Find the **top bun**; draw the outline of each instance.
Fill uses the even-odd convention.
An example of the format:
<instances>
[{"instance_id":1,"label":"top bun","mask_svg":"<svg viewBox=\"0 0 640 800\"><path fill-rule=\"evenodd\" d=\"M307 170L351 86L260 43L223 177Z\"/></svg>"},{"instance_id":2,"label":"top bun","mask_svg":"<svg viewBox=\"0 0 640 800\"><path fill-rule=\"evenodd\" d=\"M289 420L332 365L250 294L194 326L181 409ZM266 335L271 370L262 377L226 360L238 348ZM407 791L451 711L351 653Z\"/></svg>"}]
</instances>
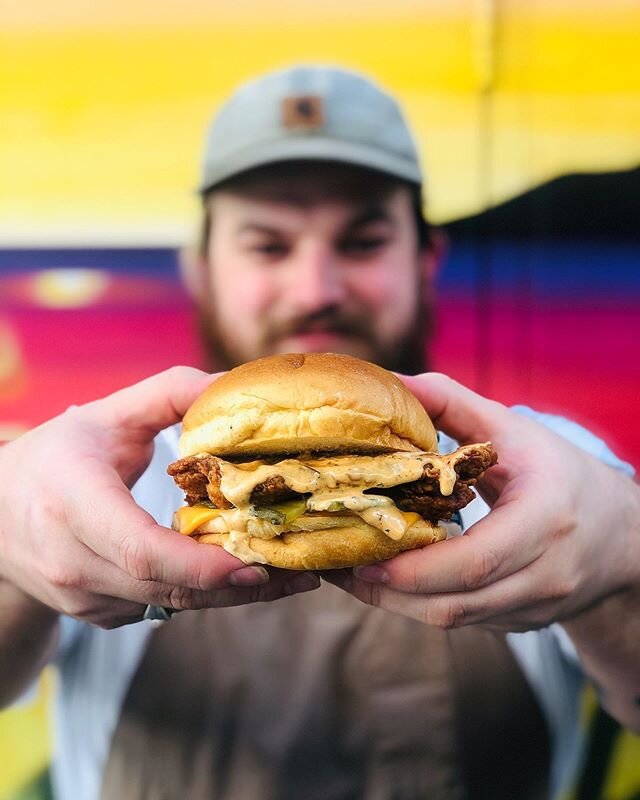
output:
<instances>
[{"instance_id":1,"label":"top bun","mask_svg":"<svg viewBox=\"0 0 640 800\"><path fill-rule=\"evenodd\" d=\"M196 399L184 418L180 447L181 457L204 453L226 456L249 455L292 455L308 452L380 453L396 450L410 451L414 450L437 451L437 434L429 417L417 399L394 374L378 366L347 355L308 353L270 356L243 364L217 379Z\"/></svg>"}]
</instances>

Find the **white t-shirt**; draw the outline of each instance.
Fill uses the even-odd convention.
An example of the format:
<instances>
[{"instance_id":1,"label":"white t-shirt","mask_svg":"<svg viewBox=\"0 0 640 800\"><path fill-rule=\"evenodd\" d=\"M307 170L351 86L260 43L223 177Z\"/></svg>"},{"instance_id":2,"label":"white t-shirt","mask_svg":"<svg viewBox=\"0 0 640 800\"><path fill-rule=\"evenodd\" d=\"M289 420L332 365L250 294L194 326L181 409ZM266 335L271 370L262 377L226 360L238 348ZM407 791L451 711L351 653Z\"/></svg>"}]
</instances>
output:
<instances>
[{"instance_id":1,"label":"white t-shirt","mask_svg":"<svg viewBox=\"0 0 640 800\"><path fill-rule=\"evenodd\" d=\"M55 734L52 772L55 796L61 800L99 800L102 773L127 689L142 655L152 627L144 622L106 631L67 617L62 617L60 644L55 662L60 673L54 716ZM508 642L533 689L548 721L552 747L551 780L552 797L556 795L572 781L579 763L581 748L579 705L582 677L574 650L568 637L558 625L542 630L508 636ZM179 428L175 426L161 433L156 439L154 456L149 467L133 489L135 500L161 524L170 527L172 514L183 502L183 493L166 474L166 466L176 459ZM603 442L576 424L558 417L537 414L524 407L517 407L518 412L535 418L615 468L628 473L633 470L613 455ZM460 513L465 531L489 511L485 503L478 497ZM453 450L455 445L448 437L441 437L441 451Z\"/></svg>"}]
</instances>

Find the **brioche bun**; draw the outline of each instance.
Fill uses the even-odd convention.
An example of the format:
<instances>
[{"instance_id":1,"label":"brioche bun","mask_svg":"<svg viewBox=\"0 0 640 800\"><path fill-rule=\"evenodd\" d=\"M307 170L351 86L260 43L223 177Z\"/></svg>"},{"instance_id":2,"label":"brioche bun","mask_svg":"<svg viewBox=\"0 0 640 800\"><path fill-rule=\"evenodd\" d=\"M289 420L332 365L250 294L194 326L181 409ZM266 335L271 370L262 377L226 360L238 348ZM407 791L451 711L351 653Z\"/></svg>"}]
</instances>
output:
<instances>
[{"instance_id":1,"label":"brioche bun","mask_svg":"<svg viewBox=\"0 0 640 800\"><path fill-rule=\"evenodd\" d=\"M388 559L405 550L420 548L446 538L445 529L424 520L417 524L411 526L399 541L393 540L372 526L334 527L314 531L296 532L287 532L271 539L251 537L248 543L251 550L263 557L268 565L291 570L330 570L369 564ZM201 543L223 546L229 542L229 533L197 533L194 538Z\"/></svg>"},{"instance_id":2,"label":"brioche bun","mask_svg":"<svg viewBox=\"0 0 640 800\"><path fill-rule=\"evenodd\" d=\"M380 453L395 451L437 451L437 434L430 419L419 402L393 373L375 365L347 355L308 353L270 356L239 366L214 381L194 403L185 416L180 444L181 458L206 452L223 457L285 455L305 452Z\"/></svg>"}]
</instances>

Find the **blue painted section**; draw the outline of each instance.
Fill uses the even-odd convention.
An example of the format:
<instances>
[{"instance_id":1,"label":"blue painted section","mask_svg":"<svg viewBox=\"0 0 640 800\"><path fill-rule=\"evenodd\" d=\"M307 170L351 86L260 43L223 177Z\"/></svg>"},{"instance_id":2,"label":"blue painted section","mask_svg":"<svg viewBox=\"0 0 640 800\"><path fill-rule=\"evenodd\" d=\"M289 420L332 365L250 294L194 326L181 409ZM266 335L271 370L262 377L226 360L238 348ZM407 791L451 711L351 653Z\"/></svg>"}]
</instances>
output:
<instances>
[{"instance_id":1,"label":"blue painted section","mask_svg":"<svg viewBox=\"0 0 640 800\"><path fill-rule=\"evenodd\" d=\"M516 293L531 290L537 295L557 295L569 297L594 296L625 300L640 298L640 245L628 242L574 240L494 240L482 245L475 241L464 240L451 243L448 259L440 277L440 288L448 292L461 291L472 294L477 290L480 282L487 279L495 290Z\"/></svg>"},{"instance_id":2,"label":"blue painted section","mask_svg":"<svg viewBox=\"0 0 640 800\"><path fill-rule=\"evenodd\" d=\"M481 244L470 239L451 242L449 255L439 280L441 291L474 294L483 282L490 288L507 294L527 292L543 295L574 297L596 296L602 298L627 300L640 297L640 246L629 242L543 239L533 240L511 240L503 239ZM0 249L0 277L47 268L88 268L105 269L117 274L153 276L178 280L176 251L165 248L107 248L101 249Z\"/></svg>"},{"instance_id":3,"label":"blue painted section","mask_svg":"<svg viewBox=\"0 0 640 800\"><path fill-rule=\"evenodd\" d=\"M0 249L0 276L42 269L61 268L85 268L104 269L117 274L153 276L165 278L178 277L176 251L168 248L61 248L59 249Z\"/></svg>"}]
</instances>

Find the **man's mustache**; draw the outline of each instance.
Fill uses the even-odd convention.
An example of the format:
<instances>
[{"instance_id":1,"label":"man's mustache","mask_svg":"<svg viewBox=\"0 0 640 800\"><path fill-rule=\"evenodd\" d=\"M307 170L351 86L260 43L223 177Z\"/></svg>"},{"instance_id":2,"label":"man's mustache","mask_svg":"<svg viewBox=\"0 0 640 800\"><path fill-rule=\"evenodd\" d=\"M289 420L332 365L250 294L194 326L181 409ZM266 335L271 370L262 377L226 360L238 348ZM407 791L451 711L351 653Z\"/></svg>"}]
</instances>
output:
<instances>
[{"instance_id":1,"label":"man's mustache","mask_svg":"<svg viewBox=\"0 0 640 800\"><path fill-rule=\"evenodd\" d=\"M354 314L348 314L338 310L324 309L312 314L292 318L283 322L270 325L267 329L265 339L269 344L278 340L311 333L328 331L358 338L370 338L373 334L367 318L362 315Z\"/></svg>"}]
</instances>

